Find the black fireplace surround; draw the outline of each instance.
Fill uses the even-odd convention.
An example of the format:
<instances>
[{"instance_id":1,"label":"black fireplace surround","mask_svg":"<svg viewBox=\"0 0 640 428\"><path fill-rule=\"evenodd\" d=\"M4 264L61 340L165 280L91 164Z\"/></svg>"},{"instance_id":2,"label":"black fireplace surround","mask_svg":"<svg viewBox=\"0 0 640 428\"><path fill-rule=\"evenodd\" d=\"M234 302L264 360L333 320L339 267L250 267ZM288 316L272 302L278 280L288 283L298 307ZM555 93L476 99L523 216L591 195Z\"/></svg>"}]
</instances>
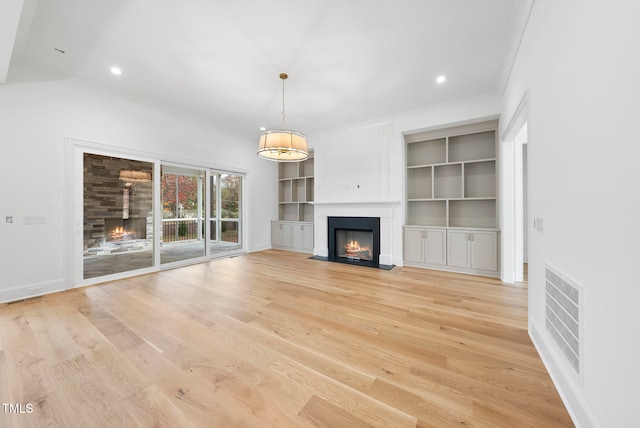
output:
<instances>
[{"instance_id":1,"label":"black fireplace surround","mask_svg":"<svg viewBox=\"0 0 640 428\"><path fill-rule=\"evenodd\" d=\"M328 260L331 261L343 263L370 267L379 268L380 242L380 217L328 217ZM340 257L336 248L337 234L340 231L360 231L373 232L371 260L358 258L344 257Z\"/></svg>"}]
</instances>

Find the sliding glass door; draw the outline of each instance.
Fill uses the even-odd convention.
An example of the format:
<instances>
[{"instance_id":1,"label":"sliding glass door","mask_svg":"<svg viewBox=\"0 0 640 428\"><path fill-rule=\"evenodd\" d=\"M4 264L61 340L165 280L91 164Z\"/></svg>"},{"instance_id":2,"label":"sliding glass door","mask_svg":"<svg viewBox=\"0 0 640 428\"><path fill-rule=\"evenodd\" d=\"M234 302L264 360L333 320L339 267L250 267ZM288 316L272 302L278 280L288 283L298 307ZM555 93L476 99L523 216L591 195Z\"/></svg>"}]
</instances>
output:
<instances>
[{"instance_id":1,"label":"sliding glass door","mask_svg":"<svg viewBox=\"0 0 640 428\"><path fill-rule=\"evenodd\" d=\"M146 268L153 267L153 234L154 224L153 201L153 163L111 156L107 156L84 152L82 156L83 168L83 203L82 278L87 279Z\"/></svg>"},{"instance_id":2,"label":"sliding glass door","mask_svg":"<svg viewBox=\"0 0 640 428\"><path fill-rule=\"evenodd\" d=\"M243 174L164 162L151 156L121 154L87 144L76 144L73 151L74 176L82 179L73 181L74 203L74 260L71 267L75 283L86 284L125 277L131 272L138 274L200 261L210 257L243 251Z\"/></svg>"},{"instance_id":3,"label":"sliding glass door","mask_svg":"<svg viewBox=\"0 0 640 428\"><path fill-rule=\"evenodd\" d=\"M217 254L242 249L242 225L241 221L242 215L242 191L243 175L235 174L224 172L211 172L210 185L210 248L211 254Z\"/></svg>"},{"instance_id":4,"label":"sliding glass door","mask_svg":"<svg viewBox=\"0 0 640 428\"><path fill-rule=\"evenodd\" d=\"M163 165L161 169L161 193L162 209L161 248L160 255L161 263L164 264L193 259L205 256L205 203L204 199L205 171L203 170Z\"/></svg>"}]
</instances>

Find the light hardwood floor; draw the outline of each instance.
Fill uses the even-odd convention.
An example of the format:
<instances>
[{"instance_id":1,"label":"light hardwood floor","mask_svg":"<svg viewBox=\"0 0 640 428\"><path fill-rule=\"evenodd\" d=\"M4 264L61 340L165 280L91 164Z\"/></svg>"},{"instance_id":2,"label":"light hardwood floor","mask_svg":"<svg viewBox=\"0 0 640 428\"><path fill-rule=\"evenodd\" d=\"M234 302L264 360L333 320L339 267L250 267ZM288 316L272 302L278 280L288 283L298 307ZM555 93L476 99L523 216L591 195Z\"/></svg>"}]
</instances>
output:
<instances>
[{"instance_id":1,"label":"light hardwood floor","mask_svg":"<svg viewBox=\"0 0 640 428\"><path fill-rule=\"evenodd\" d=\"M0 413L0 427L91 427L95 426L240 427L434 427L465 426L504 427L568 427L573 425L527 334L527 287L506 285L494 279L399 267L389 271L311 260L305 254L270 250L59 293L27 301L0 306L0 403L32 403L33 413Z\"/></svg>"}]
</instances>

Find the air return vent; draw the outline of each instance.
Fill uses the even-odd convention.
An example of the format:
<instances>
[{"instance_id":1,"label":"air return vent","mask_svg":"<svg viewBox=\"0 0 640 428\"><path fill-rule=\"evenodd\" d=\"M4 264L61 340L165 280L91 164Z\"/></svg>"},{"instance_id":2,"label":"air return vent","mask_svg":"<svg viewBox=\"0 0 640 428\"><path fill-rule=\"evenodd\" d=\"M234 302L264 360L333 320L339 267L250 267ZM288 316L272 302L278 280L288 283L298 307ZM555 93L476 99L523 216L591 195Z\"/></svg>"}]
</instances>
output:
<instances>
[{"instance_id":1,"label":"air return vent","mask_svg":"<svg viewBox=\"0 0 640 428\"><path fill-rule=\"evenodd\" d=\"M578 375L581 369L581 332L580 323L582 319L581 312L581 287L568 280L562 275L547 265L546 270L546 327Z\"/></svg>"}]
</instances>

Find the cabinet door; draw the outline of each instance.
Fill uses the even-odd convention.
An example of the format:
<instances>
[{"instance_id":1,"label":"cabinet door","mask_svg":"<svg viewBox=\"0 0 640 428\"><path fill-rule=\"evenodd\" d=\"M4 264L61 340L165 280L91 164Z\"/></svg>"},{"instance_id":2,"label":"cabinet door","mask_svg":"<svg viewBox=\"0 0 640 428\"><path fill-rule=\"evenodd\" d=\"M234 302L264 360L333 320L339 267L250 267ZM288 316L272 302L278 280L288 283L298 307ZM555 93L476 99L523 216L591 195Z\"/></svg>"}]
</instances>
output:
<instances>
[{"instance_id":1,"label":"cabinet door","mask_svg":"<svg viewBox=\"0 0 640 428\"><path fill-rule=\"evenodd\" d=\"M470 260L469 241L470 243L471 235L469 231L459 230L447 230L447 257L448 265L467 268L471 265Z\"/></svg>"},{"instance_id":2,"label":"cabinet door","mask_svg":"<svg viewBox=\"0 0 640 428\"><path fill-rule=\"evenodd\" d=\"M294 224L292 231L292 247L296 248L309 250L313 250L314 229L312 223L302 223L300 224Z\"/></svg>"},{"instance_id":3,"label":"cabinet door","mask_svg":"<svg viewBox=\"0 0 640 428\"><path fill-rule=\"evenodd\" d=\"M272 222L271 229L271 238L272 246L287 247L291 247L292 242L291 223Z\"/></svg>"},{"instance_id":4,"label":"cabinet door","mask_svg":"<svg viewBox=\"0 0 640 428\"><path fill-rule=\"evenodd\" d=\"M498 262L497 261L498 254L497 247L497 232L487 231L474 231L472 234L472 247L471 268L493 271L497 271Z\"/></svg>"},{"instance_id":5,"label":"cabinet door","mask_svg":"<svg viewBox=\"0 0 640 428\"><path fill-rule=\"evenodd\" d=\"M423 232L424 260L427 263L442 265L446 265L446 233L444 230L432 229L428 229Z\"/></svg>"},{"instance_id":6,"label":"cabinet door","mask_svg":"<svg viewBox=\"0 0 640 428\"><path fill-rule=\"evenodd\" d=\"M424 258L423 229L414 229L406 228L404 235L404 260L411 262L417 262L421 263L425 261Z\"/></svg>"}]
</instances>

